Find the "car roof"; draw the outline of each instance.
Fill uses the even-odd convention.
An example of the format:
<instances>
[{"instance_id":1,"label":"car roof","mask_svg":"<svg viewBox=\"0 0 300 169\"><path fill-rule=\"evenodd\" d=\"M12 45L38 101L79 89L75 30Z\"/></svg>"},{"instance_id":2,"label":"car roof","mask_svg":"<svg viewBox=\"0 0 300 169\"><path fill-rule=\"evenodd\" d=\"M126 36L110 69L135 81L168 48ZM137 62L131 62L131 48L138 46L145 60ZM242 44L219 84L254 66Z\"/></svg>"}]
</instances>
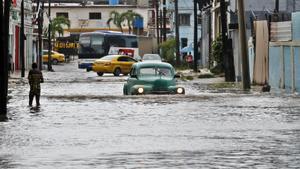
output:
<instances>
[{"instance_id":1,"label":"car roof","mask_svg":"<svg viewBox=\"0 0 300 169\"><path fill-rule=\"evenodd\" d=\"M167 67L172 68L174 67L170 64L166 62L154 62L156 61L150 62L150 61L148 62L139 62L134 64L133 66L137 67L135 68L150 67Z\"/></svg>"}]
</instances>

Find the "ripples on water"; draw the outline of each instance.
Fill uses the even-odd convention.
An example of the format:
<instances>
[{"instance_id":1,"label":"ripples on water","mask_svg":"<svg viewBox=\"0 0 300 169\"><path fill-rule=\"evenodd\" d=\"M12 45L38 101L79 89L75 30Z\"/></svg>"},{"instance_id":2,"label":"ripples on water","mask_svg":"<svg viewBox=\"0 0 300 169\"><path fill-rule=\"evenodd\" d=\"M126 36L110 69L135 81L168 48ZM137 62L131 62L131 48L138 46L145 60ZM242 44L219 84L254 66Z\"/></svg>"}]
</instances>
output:
<instances>
[{"instance_id":1,"label":"ripples on water","mask_svg":"<svg viewBox=\"0 0 300 169\"><path fill-rule=\"evenodd\" d=\"M86 83L77 75L83 72L70 73L70 79L77 79L74 83L67 79L61 81L57 80L65 76L56 71L55 75L46 74L46 79L55 79L44 84L40 109L27 107L27 101L28 86L20 84L13 89L12 98L8 106L10 120L5 123L0 123L0 168L26 169L41 168L162 168L300 168L300 109L298 97L279 97L270 95L252 94L217 93L203 93L192 87L187 85L187 96L158 96L154 95L146 96L122 96L122 87L124 78L110 81L115 77L104 77L100 78L90 74L84 74L90 81Z\"/></svg>"}]
</instances>

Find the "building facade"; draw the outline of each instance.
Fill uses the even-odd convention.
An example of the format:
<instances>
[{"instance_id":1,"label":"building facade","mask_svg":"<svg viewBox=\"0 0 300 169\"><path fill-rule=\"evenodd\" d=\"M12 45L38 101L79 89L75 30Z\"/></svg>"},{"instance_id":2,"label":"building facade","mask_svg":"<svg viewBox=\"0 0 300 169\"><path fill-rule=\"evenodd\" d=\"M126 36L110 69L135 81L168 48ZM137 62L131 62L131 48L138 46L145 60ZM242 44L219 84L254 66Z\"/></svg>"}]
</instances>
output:
<instances>
[{"instance_id":1,"label":"building facade","mask_svg":"<svg viewBox=\"0 0 300 169\"><path fill-rule=\"evenodd\" d=\"M20 41L21 33L20 35L21 21L21 0L14 0L12 6L11 11L10 22L10 30L9 34L10 38L9 47L9 52L12 57L12 66L13 70L20 70L21 68L21 62L20 53L22 52L20 48ZM33 27L32 20L33 16L32 7L32 1L30 0L24 0L24 34L26 40L25 41L24 50L25 60L25 69L28 69L33 61L36 61L36 45L35 36L33 33Z\"/></svg>"},{"instance_id":2,"label":"building facade","mask_svg":"<svg viewBox=\"0 0 300 169\"><path fill-rule=\"evenodd\" d=\"M181 50L181 58L182 60L184 55L190 54L194 57L194 52L193 48L194 46L198 46L199 44L194 45L194 2L189 0L180 0L181 1L178 1L179 33L179 43L180 49L186 48L185 49L187 50ZM169 36L174 37L175 37L175 33L176 29L175 24L175 6L173 1L169 0L167 2L167 8L169 21L168 20L169 25L167 27L170 29ZM198 26L197 33L198 33L198 37L197 41L201 43L201 19L199 16L197 22ZM162 2L160 2L160 5L162 5ZM201 55L200 53L200 57L201 59ZM200 49L199 52L201 53Z\"/></svg>"},{"instance_id":3,"label":"building facade","mask_svg":"<svg viewBox=\"0 0 300 169\"><path fill-rule=\"evenodd\" d=\"M211 45L214 40L221 34L221 21L220 4L220 0L213 0L210 4L206 6L201 10L202 14L202 26L203 30L202 35L203 35L202 42L203 65L207 67L211 66L209 61L211 53ZM228 5L227 12L227 18L228 38L232 40L232 46L234 61L235 72L236 80L239 81L242 79L242 61L240 51L240 43L238 33L237 0L226 0ZM244 0L245 10L245 16L247 40L249 39L253 30L253 21L258 20L269 20L269 16L274 15L275 7L275 0ZM280 20L291 20L291 13L300 10L300 0L279 0L279 16Z\"/></svg>"},{"instance_id":4,"label":"building facade","mask_svg":"<svg viewBox=\"0 0 300 169\"><path fill-rule=\"evenodd\" d=\"M57 3L51 4L51 20L58 16L64 16L70 20L70 28L65 27L65 36L80 34L82 32L86 32L100 30L104 30L121 31L118 27L112 23L110 25L107 25L107 22L110 17L110 13L113 11L116 11L120 13L127 12L129 9L136 13L140 14L143 18L141 22L142 26L141 31L143 31L138 33L144 34L143 33L147 34L148 28L147 22L150 16L148 13L149 7L146 5L138 5L140 4L132 5L123 4L113 5L96 5L91 2L84 5L76 3ZM44 26L48 25L49 21L46 12L44 12ZM128 32L128 26L125 21L122 25L124 32ZM45 3L45 11L48 11L48 7Z\"/></svg>"}]
</instances>

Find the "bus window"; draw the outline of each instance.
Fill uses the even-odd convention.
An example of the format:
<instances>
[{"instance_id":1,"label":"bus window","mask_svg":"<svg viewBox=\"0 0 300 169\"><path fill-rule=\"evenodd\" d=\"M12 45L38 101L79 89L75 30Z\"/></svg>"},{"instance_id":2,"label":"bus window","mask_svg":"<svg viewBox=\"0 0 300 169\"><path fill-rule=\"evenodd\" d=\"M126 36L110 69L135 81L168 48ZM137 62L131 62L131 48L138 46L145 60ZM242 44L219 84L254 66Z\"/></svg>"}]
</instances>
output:
<instances>
[{"instance_id":1,"label":"bus window","mask_svg":"<svg viewBox=\"0 0 300 169\"><path fill-rule=\"evenodd\" d=\"M124 38L125 37L119 36L107 36L107 41L111 48L112 47L126 47L126 42Z\"/></svg>"},{"instance_id":2,"label":"bus window","mask_svg":"<svg viewBox=\"0 0 300 169\"><path fill-rule=\"evenodd\" d=\"M81 36L79 40L80 47L79 49L79 53L89 53L90 51L90 36Z\"/></svg>"},{"instance_id":3,"label":"bus window","mask_svg":"<svg viewBox=\"0 0 300 169\"><path fill-rule=\"evenodd\" d=\"M136 37L132 37L128 36L123 38L127 39L125 41L127 42L126 47L133 48L137 48L138 46L137 38Z\"/></svg>"},{"instance_id":4,"label":"bus window","mask_svg":"<svg viewBox=\"0 0 300 169\"><path fill-rule=\"evenodd\" d=\"M92 36L91 47L93 51L93 53L104 53L103 47L102 44L103 46L104 37L100 35L94 35L96 36Z\"/></svg>"}]
</instances>

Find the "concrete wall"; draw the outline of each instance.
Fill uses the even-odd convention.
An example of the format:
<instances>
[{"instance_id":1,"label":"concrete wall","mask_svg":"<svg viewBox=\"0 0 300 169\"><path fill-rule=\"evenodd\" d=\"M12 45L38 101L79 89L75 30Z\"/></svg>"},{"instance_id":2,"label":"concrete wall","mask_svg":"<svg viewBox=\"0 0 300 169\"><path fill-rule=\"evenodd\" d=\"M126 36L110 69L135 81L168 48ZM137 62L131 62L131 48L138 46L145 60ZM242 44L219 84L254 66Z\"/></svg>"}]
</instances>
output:
<instances>
[{"instance_id":1,"label":"concrete wall","mask_svg":"<svg viewBox=\"0 0 300 169\"><path fill-rule=\"evenodd\" d=\"M139 55L142 57L144 54L149 53L157 53L157 50L158 46L156 42L156 38L151 37L139 36L138 39L139 51Z\"/></svg>"}]
</instances>

